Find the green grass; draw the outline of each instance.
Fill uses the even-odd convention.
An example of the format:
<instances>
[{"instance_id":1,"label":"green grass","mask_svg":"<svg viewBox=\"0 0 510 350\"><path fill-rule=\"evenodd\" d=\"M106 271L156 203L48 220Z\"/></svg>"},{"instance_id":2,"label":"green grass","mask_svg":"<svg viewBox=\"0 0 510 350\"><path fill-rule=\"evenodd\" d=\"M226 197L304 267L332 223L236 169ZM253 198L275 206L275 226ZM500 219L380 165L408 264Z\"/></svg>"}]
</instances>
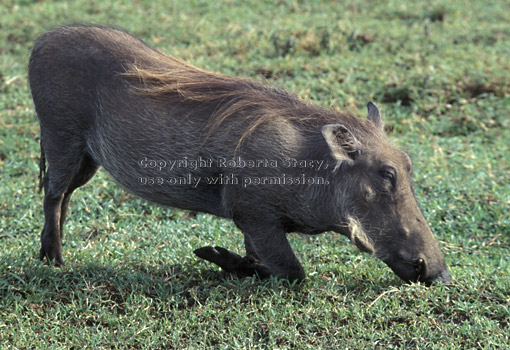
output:
<instances>
[{"instance_id":1,"label":"green grass","mask_svg":"<svg viewBox=\"0 0 510 350\"><path fill-rule=\"evenodd\" d=\"M139 349L143 348L194 349L355 349L505 349L510 347L510 215L510 13L507 1L358 1L337 5L332 1L82 1L1 1L0 8L0 342L2 349ZM365 115L364 104L373 99L384 112L386 127L393 140L413 157L417 197L442 247L455 284L428 288L420 284L403 284L382 262L359 252L340 235L329 233L315 237L291 236L292 243L309 277L301 286L290 286L286 281L233 278L193 256L192 249L213 243L242 252L242 235L231 222L200 214L195 217L177 209L156 207L124 193L103 171L74 195L64 238L65 268L46 267L38 261L39 235L43 225L42 196L37 193L38 157L38 126L27 83L27 61L35 38L52 27L75 22L122 26L161 50L209 70L266 80L271 85L285 88L326 107L333 106Z\"/></svg>"}]
</instances>

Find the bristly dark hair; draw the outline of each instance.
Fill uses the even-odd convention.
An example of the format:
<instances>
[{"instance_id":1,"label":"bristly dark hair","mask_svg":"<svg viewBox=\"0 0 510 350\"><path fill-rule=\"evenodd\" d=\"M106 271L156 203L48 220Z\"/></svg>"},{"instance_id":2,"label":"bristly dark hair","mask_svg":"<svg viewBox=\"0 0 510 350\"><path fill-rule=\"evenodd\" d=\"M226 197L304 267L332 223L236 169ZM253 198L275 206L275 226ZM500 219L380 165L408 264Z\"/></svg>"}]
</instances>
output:
<instances>
[{"instance_id":1,"label":"bristly dark hair","mask_svg":"<svg viewBox=\"0 0 510 350\"><path fill-rule=\"evenodd\" d=\"M240 139L238 145L251 133L261 125L271 121L283 120L297 124L314 124L318 126L327 123L338 123L340 118L342 122L346 123L363 133L367 129L362 121L348 113L324 109L313 105L282 89L269 87L259 82L246 78L234 77L205 71L175 58L152 50L150 57L146 56L148 52L140 53L144 56L140 61L127 65L126 70L122 75L130 80L133 88L137 93L149 96L154 99L163 103L193 103L211 105L210 109L215 111L208 122L209 131L213 130L219 126L231 116L240 113L247 119L247 127Z\"/></svg>"}]
</instances>

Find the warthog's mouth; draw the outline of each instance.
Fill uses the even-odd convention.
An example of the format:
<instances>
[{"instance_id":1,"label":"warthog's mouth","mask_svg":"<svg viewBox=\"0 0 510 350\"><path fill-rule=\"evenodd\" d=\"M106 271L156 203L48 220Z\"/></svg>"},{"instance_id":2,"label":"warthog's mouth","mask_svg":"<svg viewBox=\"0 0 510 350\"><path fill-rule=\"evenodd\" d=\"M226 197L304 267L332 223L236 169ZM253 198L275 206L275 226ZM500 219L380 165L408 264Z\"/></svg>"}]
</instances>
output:
<instances>
[{"instance_id":1,"label":"warthog's mouth","mask_svg":"<svg viewBox=\"0 0 510 350\"><path fill-rule=\"evenodd\" d=\"M452 280L448 270L446 266L438 272L434 273L429 268L426 261L422 258L418 258L417 260L411 261L391 259L383 261L403 280L407 282L423 282L428 286L433 283L450 284Z\"/></svg>"}]
</instances>

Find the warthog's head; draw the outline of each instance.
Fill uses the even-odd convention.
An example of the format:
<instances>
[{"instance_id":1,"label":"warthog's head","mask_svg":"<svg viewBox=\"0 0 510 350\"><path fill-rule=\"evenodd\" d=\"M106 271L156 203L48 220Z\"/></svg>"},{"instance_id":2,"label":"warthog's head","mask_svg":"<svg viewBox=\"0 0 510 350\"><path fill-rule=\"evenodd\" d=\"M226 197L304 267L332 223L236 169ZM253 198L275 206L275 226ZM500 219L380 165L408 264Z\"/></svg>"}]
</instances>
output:
<instances>
[{"instance_id":1,"label":"warthog's head","mask_svg":"<svg viewBox=\"0 0 510 350\"><path fill-rule=\"evenodd\" d=\"M337 206L342 213L338 219L341 223L334 229L348 236L360 250L372 253L383 261L400 277L406 281L420 281L429 284L433 282L450 283L451 278L442 253L435 238L415 200L411 179L411 160L407 154L391 145L385 140L382 121L377 107L369 102L367 127L362 130L354 130L348 126L339 124L331 124L323 127L322 133L337 163L333 176L339 183L335 195L339 202Z\"/></svg>"}]
</instances>

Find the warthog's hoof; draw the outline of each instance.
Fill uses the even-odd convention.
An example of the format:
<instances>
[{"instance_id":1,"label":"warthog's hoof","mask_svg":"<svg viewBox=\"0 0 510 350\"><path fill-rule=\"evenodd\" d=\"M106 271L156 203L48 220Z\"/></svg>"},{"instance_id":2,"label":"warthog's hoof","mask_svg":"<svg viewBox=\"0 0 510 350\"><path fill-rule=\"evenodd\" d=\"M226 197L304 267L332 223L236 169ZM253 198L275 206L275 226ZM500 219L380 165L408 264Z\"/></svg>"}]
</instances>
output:
<instances>
[{"instance_id":1,"label":"warthog's hoof","mask_svg":"<svg viewBox=\"0 0 510 350\"><path fill-rule=\"evenodd\" d=\"M45 263L46 264L50 266L53 261L55 266L60 267L64 265L64 262L60 251L53 249L52 249L48 252L41 248L40 251L39 255L39 259Z\"/></svg>"},{"instance_id":2,"label":"warthog's hoof","mask_svg":"<svg viewBox=\"0 0 510 350\"><path fill-rule=\"evenodd\" d=\"M226 271L235 274L239 277L245 277L257 274L261 278L268 278L271 274L268 268L264 265L260 263L260 261L251 255L243 257L236 253L221 247L216 246L216 247L207 246L195 250L194 253L199 257L215 264L219 266Z\"/></svg>"}]
</instances>

